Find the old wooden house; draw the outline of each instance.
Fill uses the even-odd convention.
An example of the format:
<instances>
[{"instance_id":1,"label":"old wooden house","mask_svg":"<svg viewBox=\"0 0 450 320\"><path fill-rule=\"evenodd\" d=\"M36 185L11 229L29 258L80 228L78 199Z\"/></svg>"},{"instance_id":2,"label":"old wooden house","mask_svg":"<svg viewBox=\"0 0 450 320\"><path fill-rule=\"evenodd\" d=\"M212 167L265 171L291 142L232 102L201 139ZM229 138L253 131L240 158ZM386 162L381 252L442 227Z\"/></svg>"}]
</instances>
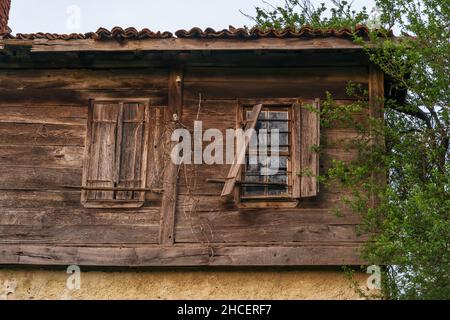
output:
<instances>
[{"instance_id":1,"label":"old wooden house","mask_svg":"<svg viewBox=\"0 0 450 320\"><path fill-rule=\"evenodd\" d=\"M328 91L338 103L345 104L352 100L345 90L349 82L360 84L369 91L370 115L381 115L377 97L385 95L383 73L370 64L361 47L353 43L351 30L314 30L306 27L298 31L270 31L235 29L216 31L209 29L159 33L117 28L85 34L2 34L0 42L0 264L71 264L105 266L196 266L353 265L360 264L359 250L366 237L356 234L357 218L350 213L336 218L331 209L346 191L318 186L316 176L330 166L331 159L351 159L355 154L332 141L354 136L351 129L339 127L320 128L319 114L303 106L311 105L318 110ZM225 133L227 129L247 127L275 127L280 129L280 173L268 178L246 164L206 163L177 164L170 160L171 134L175 128L194 131L194 121L202 121L203 131L213 128ZM368 31L361 26L355 32L364 37ZM324 150L320 155L312 149L318 145ZM367 114L355 114L362 122ZM302 175L305 169L313 173Z\"/></svg>"}]
</instances>

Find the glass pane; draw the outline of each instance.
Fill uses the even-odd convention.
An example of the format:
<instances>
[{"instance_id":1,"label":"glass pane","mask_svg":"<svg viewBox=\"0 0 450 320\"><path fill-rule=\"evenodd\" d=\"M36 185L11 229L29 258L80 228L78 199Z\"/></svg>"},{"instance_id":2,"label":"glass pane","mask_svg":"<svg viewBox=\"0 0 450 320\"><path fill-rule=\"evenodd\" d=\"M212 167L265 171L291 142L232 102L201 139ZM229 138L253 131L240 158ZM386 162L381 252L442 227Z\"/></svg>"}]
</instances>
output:
<instances>
[{"instance_id":1,"label":"glass pane","mask_svg":"<svg viewBox=\"0 0 450 320\"><path fill-rule=\"evenodd\" d=\"M267 129L267 122L265 121L258 121L256 125L255 130L257 130L257 131L261 129ZM261 111L260 116L259 114L258 120L266 120L267 118L267 111Z\"/></svg>"},{"instance_id":2,"label":"glass pane","mask_svg":"<svg viewBox=\"0 0 450 320\"><path fill-rule=\"evenodd\" d=\"M268 186L268 194L271 195L278 195L287 193L287 186L272 186ZM287 185L287 175L283 174L281 174L277 175L269 176L269 182L276 183L285 184Z\"/></svg>"},{"instance_id":3,"label":"glass pane","mask_svg":"<svg viewBox=\"0 0 450 320\"><path fill-rule=\"evenodd\" d=\"M288 113L286 112L270 112L269 119L272 120L278 120L276 121L270 121L268 129L279 129L279 131L284 132L288 131L289 129L289 125L288 121L278 121L281 120L288 120Z\"/></svg>"},{"instance_id":4,"label":"glass pane","mask_svg":"<svg viewBox=\"0 0 450 320\"><path fill-rule=\"evenodd\" d=\"M288 112L286 111L269 111L269 119L272 120L288 120Z\"/></svg>"},{"instance_id":5,"label":"glass pane","mask_svg":"<svg viewBox=\"0 0 450 320\"><path fill-rule=\"evenodd\" d=\"M287 184L287 175L282 173L279 173L279 174L268 176L268 182L283 184Z\"/></svg>"},{"instance_id":6,"label":"glass pane","mask_svg":"<svg viewBox=\"0 0 450 320\"><path fill-rule=\"evenodd\" d=\"M287 187L269 186L268 189L268 195L272 196L283 195L288 193L288 191Z\"/></svg>"},{"instance_id":7,"label":"glass pane","mask_svg":"<svg viewBox=\"0 0 450 320\"><path fill-rule=\"evenodd\" d=\"M245 195L249 195L253 196L260 195L264 195L265 193L265 188L264 186L252 185L244 185L244 191ZM246 172L245 181L248 182L264 182L264 177L260 175L259 176L259 172Z\"/></svg>"},{"instance_id":8,"label":"glass pane","mask_svg":"<svg viewBox=\"0 0 450 320\"><path fill-rule=\"evenodd\" d=\"M271 156L270 158L269 156L270 162L270 167L269 165L270 170L274 172L274 174L278 174L281 170L283 172L287 171L287 157L285 156Z\"/></svg>"},{"instance_id":9,"label":"glass pane","mask_svg":"<svg viewBox=\"0 0 450 320\"><path fill-rule=\"evenodd\" d=\"M265 195L265 187L263 186L246 186L245 188L244 186L244 191L245 195L250 196L260 196Z\"/></svg>"},{"instance_id":10,"label":"glass pane","mask_svg":"<svg viewBox=\"0 0 450 320\"><path fill-rule=\"evenodd\" d=\"M289 142L289 134L285 133L277 133L278 137L273 132L268 138L269 146L268 150L274 152L278 152L276 151L283 152L287 152L289 147L288 148Z\"/></svg>"},{"instance_id":11,"label":"glass pane","mask_svg":"<svg viewBox=\"0 0 450 320\"><path fill-rule=\"evenodd\" d=\"M262 129L264 130L260 130L258 134L258 146L259 150L263 151L267 150L269 145L270 145L270 136L268 133L267 129Z\"/></svg>"},{"instance_id":12,"label":"glass pane","mask_svg":"<svg viewBox=\"0 0 450 320\"><path fill-rule=\"evenodd\" d=\"M289 118L289 113L286 109L282 110L273 110L277 107L273 107L270 111L265 107L261 112L256 125L256 129L258 133L258 152L249 148L248 153L252 155L247 155L244 181L265 183L270 182L280 184L280 185L265 186L251 185L243 185L242 189L245 196L282 196L288 193L288 179L287 170L289 157L276 154L272 157L270 152L289 152L289 132L290 127ZM272 141L272 137L270 133L271 128L279 131L278 136L278 145L286 145L274 151L271 145L274 142L276 146L276 141ZM248 119L251 113L251 108L246 110L246 118ZM254 161L251 164L249 157Z\"/></svg>"}]
</instances>

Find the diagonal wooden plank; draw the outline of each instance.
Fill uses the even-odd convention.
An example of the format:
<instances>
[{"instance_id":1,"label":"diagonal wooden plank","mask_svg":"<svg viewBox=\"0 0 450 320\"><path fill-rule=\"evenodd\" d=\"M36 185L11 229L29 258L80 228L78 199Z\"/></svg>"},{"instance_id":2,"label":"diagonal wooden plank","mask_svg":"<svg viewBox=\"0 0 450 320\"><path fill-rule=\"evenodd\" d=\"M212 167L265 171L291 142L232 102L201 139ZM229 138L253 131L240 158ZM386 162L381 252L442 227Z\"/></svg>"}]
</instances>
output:
<instances>
[{"instance_id":1,"label":"diagonal wooden plank","mask_svg":"<svg viewBox=\"0 0 450 320\"><path fill-rule=\"evenodd\" d=\"M225 196L230 195L233 191L235 185L241 168L241 165L245 159L245 154L248 147L251 139L244 139L244 143L241 145L241 149L239 149L231 167L227 177L222 191L221 196ZM258 104L253 107L250 116L245 124L244 128L244 132L247 132L247 130L254 130L256 126L257 121L263 106L262 104Z\"/></svg>"}]
</instances>

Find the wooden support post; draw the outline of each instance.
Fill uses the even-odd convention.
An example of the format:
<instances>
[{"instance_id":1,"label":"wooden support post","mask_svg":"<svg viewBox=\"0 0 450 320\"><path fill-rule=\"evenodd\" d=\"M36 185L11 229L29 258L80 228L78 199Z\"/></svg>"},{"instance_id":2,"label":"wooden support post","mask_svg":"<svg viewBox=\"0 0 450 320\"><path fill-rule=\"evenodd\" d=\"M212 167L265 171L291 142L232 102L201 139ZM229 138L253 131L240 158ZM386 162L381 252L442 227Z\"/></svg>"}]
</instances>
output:
<instances>
[{"instance_id":1,"label":"wooden support post","mask_svg":"<svg viewBox=\"0 0 450 320\"><path fill-rule=\"evenodd\" d=\"M383 119L384 107L384 75L381 69L375 65L370 64L369 71L369 99L371 110L371 116Z\"/></svg>"},{"instance_id":2,"label":"wooden support post","mask_svg":"<svg viewBox=\"0 0 450 320\"><path fill-rule=\"evenodd\" d=\"M370 117L372 118L370 127L370 131L372 142L372 153L377 146L383 148L385 145L384 136L380 130L384 120L384 74L382 70L374 64L370 64L369 69L369 97ZM383 171L377 171L372 174L373 182L378 183L382 185L387 183L387 178ZM375 207L379 204L379 200L375 194L371 194L371 207ZM380 122L374 122L373 119L379 119ZM376 124L380 124L379 128Z\"/></svg>"},{"instance_id":3,"label":"wooden support post","mask_svg":"<svg viewBox=\"0 0 450 320\"><path fill-rule=\"evenodd\" d=\"M169 245L174 243L175 218L178 187L178 175L179 167L171 161L170 152L177 142L171 142L166 158L167 163L164 174L162 205L161 206L159 243L162 244ZM183 93L183 69L180 65L172 68L169 75L168 92L168 111L166 114L166 122L171 128L168 133L168 138L169 140L173 130L177 128L177 124L174 120L174 118L180 120L182 115Z\"/></svg>"}]
</instances>

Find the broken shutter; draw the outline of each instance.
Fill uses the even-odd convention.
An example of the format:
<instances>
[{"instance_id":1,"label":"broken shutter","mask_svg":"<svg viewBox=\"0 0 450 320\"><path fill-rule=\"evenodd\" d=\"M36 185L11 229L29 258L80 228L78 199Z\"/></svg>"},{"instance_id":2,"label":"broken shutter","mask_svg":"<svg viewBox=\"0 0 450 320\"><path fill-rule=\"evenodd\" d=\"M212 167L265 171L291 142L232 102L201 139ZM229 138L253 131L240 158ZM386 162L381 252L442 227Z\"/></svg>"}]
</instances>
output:
<instances>
[{"instance_id":1,"label":"broken shutter","mask_svg":"<svg viewBox=\"0 0 450 320\"><path fill-rule=\"evenodd\" d=\"M143 102L102 102L92 101L90 106L88 136L86 158L84 171L82 201L86 206L95 207L108 206L108 203L122 203L126 206L138 206L143 203L145 196L144 192L146 175L148 124L148 104Z\"/></svg>"},{"instance_id":2,"label":"broken shutter","mask_svg":"<svg viewBox=\"0 0 450 320\"><path fill-rule=\"evenodd\" d=\"M320 143L320 99L312 101L303 101L303 104L295 104L293 114L294 128L293 154L294 158L293 165L293 197L297 198L304 197L312 197L317 195L318 191L319 159L318 147Z\"/></svg>"},{"instance_id":3,"label":"broken shutter","mask_svg":"<svg viewBox=\"0 0 450 320\"><path fill-rule=\"evenodd\" d=\"M244 162L245 158L246 151L250 143L250 139L244 139L244 144L240 145L240 149L237 150L235 158L227 176L224 186L222 190L221 196L225 196L229 195L233 192L235 184L241 169L242 163ZM263 105L259 104L253 107L250 115L245 123L244 128L243 127L244 132L251 129L255 129L258 118L261 112Z\"/></svg>"}]
</instances>

